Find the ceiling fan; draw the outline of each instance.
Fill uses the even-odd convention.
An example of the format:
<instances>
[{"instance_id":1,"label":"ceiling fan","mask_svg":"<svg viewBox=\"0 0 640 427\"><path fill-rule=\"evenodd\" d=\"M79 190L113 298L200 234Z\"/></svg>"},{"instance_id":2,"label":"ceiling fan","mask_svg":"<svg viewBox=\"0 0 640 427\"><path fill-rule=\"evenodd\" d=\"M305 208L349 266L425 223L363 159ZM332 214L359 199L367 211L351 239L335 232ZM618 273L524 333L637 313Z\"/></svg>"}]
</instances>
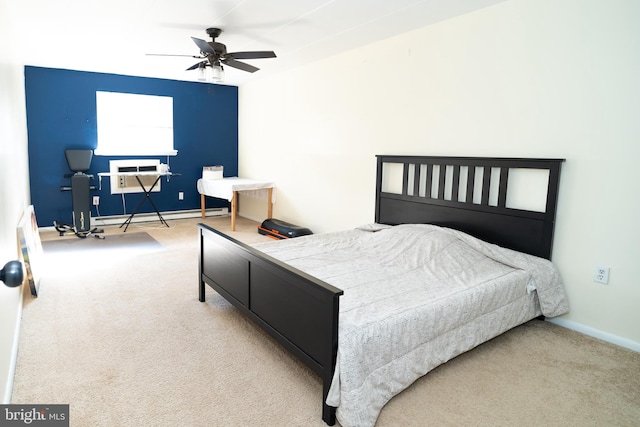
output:
<instances>
[{"instance_id":1,"label":"ceiling fan","mask_svg":"<svg viewBox=\"0 0 640 427\"><path fill-rule=\"evenodd\" d=\"M165 56L189 56L204 60L197 63L188 68L187 71L194 70L199 70L199 80L210 80L214 82L221 82L224 78L224 73L223 64L244 71L252 73L259 70L259 68L238 60L271 58L275 58L276 54L272 51L261 51L229 52L224 44L216 41L216 38L222 33L221 29L212 27L205 30L212 39L211 43L194 37L191 37L200 50L200 56L184 55L162 55ZM210 74L207 79L207 73L210 69Z\"/></svg>"}]
</instances>

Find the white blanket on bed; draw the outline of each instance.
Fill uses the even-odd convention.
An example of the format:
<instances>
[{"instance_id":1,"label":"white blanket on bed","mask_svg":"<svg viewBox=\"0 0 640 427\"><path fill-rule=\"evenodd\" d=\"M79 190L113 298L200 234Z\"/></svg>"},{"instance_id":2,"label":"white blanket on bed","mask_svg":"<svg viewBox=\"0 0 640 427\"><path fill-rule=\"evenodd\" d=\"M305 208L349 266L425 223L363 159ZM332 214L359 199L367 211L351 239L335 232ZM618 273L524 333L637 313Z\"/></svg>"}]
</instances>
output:
<instances>
[{"instance_id":1,"label":"white blanket on bed","mask_svg":"<svg viewBox=\"0 0 640 427\"><path fill-rule=\"evenodd\" d=\"M457 231L429 225L401 225L375 232L359 230L308 236L288 240L258 244L256 248L345 291L340 301L338 360L327 404L337 407L337 418L344 427L373 426L383 406L395 395L433 368L499 334L542 313L549 318L568 312L568 304L558 272L549 261L492 245Z\"/></svg>"}]
</instances>

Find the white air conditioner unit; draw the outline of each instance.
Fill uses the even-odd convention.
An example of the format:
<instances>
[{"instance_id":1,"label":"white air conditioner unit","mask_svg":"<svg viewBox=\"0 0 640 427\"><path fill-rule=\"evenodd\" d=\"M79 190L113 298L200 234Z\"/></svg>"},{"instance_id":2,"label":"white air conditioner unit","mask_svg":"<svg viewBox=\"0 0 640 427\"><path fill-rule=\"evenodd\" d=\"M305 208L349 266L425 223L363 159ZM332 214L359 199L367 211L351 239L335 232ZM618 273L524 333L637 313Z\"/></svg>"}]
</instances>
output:
<instances>
[{"instance_id":1,"label":"white air conditioner unit","mask_svg":"<svg viewBox=\"0 0 640 427\"><path fill-rule=\"evenodd\" d=\"M158 177L157 175L146 175L142 174L137 177L130 173L141 172L156 172L160 166L160 160L156 159L130 159L126 160L109 160L110 170L110 180L111 194L134 193L142 193L143 191L137 178L139 178L144 187L148 190L154 183ZM158 193L161 189L161 180L158 180L152 191ZM119 176L118 173L125 173Z\"/></svg>"}]
</instances>

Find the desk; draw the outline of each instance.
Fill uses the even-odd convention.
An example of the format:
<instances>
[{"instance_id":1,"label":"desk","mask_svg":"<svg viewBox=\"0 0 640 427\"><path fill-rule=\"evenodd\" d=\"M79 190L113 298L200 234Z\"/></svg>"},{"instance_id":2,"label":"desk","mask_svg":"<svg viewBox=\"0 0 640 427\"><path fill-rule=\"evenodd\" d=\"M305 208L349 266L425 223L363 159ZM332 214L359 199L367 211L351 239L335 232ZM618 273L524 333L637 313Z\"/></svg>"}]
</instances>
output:
<instances>
[{"instance_id":1,"label":"desk","mask_svg":"<svg viewBox=\"0 0 640 427\"><path fill-rule=\"evenodd\" d=\"M273 193L274 183L270 181L266 181L233 177L227 178L210 180L198 179L197 186L198 191L201 195L201 210L202 218L205 218L205 196L225 199L231 202L231 229L235 232L238 192L244 191L267 190L267 196L268 218L272 218L272 209L273 203L272 199Z\"/></svg>"},{"instance_id":2,"label":"desk","mask_svg":"<svg viewBox=\"0 0 640 427\"><path fill-rule=\"evenodd\" d=\"M120 226L120 228L125 227L124 231L125 233L133 218L138 212L145 201L149 201L156 213L161 223L168 227L169 226L160 213L157 207L151 197L151 193L161 177L165 176L167 177L181 175L170 172L127 172L105 173L98 173L99 181L99 187L101 190L101 179L104 175L105 177L116 176L134 176L144 193L144 197L140 201L134 210ZM139 178L142 176L155 176L156 178L152 185L147 189Z\"/></svg>"}]
</instances>

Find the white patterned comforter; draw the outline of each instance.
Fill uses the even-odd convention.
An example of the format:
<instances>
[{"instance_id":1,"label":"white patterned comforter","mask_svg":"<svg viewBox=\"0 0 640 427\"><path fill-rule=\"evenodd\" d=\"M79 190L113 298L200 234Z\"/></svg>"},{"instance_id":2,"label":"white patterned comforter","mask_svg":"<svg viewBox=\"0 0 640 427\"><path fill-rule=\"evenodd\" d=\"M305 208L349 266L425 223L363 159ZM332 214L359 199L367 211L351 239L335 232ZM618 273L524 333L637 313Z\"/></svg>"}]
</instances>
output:
<instances>
[{"instance_id":1,"label":"white patterned comforter","mask_svg":"<svg viewBox=\"0 0 640 427\"><path fill-rule=\"evenodd\" d=\"M401 225L372 232L376 227L301 237L294 239L257 244L256 248L345 291L340 301L338 358L335 373L327 401L329 405L337 407L337 418L343 427L373 426L383 406L393 397L423 375L444 362L504 332L541 314L552 317L567 313L568 304L558 271L549 261L496 246L454 230L428 225Z\"/></svg>"}]
</instances>

